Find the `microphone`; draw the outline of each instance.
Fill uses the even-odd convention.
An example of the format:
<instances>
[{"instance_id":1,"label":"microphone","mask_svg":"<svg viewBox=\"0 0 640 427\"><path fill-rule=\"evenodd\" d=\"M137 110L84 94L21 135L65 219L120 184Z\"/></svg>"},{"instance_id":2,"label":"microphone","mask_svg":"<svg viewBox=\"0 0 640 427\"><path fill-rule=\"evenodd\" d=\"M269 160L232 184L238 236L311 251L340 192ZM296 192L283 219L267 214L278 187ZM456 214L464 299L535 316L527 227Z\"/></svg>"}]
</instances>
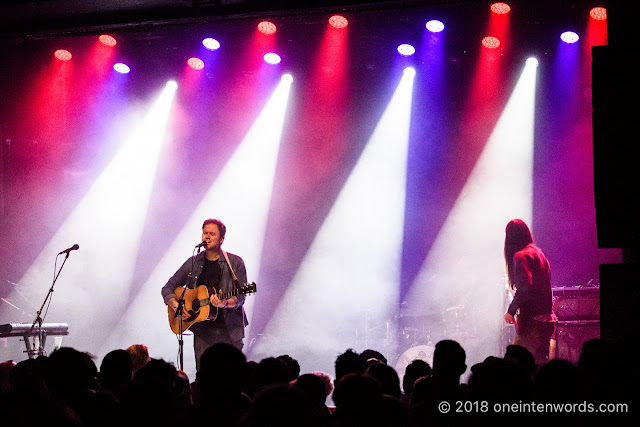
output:
<instances>
[{"instance_id":1,"label":"microphone","mask_svg":"<svg viewBox=\"0 0 640 427\"><path fill-rule=\"evenodd\" d=\"M66 254L68 255L71 251L80 249L78 244L74 244L73 246L64 250L60 252L59 253L58 255L62 254Z\"/></svg>"},{"instance_id":2,"label":"microphone","mask_svg":"<svg viewBox=\"0 0 640 427\"><path fill-rule=\"evenodd\" d=\"M205 247L206 249L207 243L206 241L202 241L201 243L195 246L195 248L198 248Z\"/></svg>"}]
</instances>

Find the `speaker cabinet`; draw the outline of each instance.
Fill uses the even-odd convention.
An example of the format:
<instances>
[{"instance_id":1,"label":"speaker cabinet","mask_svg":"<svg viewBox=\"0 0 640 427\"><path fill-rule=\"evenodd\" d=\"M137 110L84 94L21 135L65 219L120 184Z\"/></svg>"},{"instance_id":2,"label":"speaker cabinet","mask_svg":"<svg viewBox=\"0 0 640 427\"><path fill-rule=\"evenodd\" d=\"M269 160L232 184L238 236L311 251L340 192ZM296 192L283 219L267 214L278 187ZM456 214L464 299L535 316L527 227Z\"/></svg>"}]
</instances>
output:
<instances>
[{"instance_id":1,"label":"speaker cabinet","mask_svg":"<svg viewBox=\"0 0 640 427\"><path fill-rule=\"evenodd\" d=\"M573 287L557 287L552 289L553 297L553 310L560 321L600 320L600 287L587 287L575 286Z\"/></svg>"},{"instance_id":2,"label":"speaker cabinet","mask_svg":"<svg viewBox=\"0 0 640 427\"><path fill-rule=\"evenodd\" d=\"M568 360L577 364L584 342L593 339L600 338L600 322L597 320L590 321L559 321L557 326L556 337L557 341L556 346L556 358Z\"/></svg>"},{"instance_id":3,"label":"speaker cabinet","mask_svg":"<svg viewBox=\"0 0 640 427\"><path fill-rule=\"evenodd\" d=\"M577 364L584 342L600 337L600 286L573 286L571 287L556 287L552 288L553 296L553 309L559 320L555 334L556 340L556 358L565 359Z\"/></svg>"}]
</instances>

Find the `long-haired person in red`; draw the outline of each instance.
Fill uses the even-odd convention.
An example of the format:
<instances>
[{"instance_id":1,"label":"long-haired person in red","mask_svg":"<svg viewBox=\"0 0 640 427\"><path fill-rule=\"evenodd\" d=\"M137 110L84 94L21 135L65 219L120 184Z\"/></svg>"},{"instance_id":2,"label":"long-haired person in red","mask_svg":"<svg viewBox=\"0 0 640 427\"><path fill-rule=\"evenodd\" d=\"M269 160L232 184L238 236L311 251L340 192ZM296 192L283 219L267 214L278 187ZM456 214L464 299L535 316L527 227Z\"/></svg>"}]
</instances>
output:
<instances>
[{"instance_id":1,"label":"long-haired person in red","mask_svg":"<svg viewBox=\"0 0 640 427\"><path fill-rule=\"evenodd\" d=\"M509 288L515 290L515 294L503 318L507 323L516 325L516 334L513 343L527 348L533 355L537 364L542 364L546 362L549 354L549 345L557 319L552 310L552 298L551 279L549 262L540 248L534 244L531 232L526 223L518 218L507 223L504 252Z\"/></svg>"}]
</instances>

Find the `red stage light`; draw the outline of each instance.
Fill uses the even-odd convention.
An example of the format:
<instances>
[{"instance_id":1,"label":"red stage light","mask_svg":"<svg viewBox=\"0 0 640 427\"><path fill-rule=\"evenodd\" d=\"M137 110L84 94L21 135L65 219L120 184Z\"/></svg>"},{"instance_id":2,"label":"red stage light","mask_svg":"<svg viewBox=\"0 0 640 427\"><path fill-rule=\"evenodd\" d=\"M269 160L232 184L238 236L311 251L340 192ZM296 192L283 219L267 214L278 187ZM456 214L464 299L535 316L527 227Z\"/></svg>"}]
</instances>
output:
<instances>
[{"instance_id":1,"label":"red stage light","mask_svg":"<svg viewBox=\"0 0 640 427\"><path fill-rule=\"evenodd\" d=\"M266 35L271 35L275 33L276 31L276 25L268 21L263 21L258 24L258 30L262 33Z\"/></svg>"},{"instance_id":2,"label":"red stage light","mask_svg":"<svg viewBox=\"0 0 640 427\"><path fill-rule=\"evenodd\" d=\"M204 68L204 63L201 59L194 57L188 59L188 66L195 70L200 70Z\"/></svg>"},{"instance_id":3,"label":"red stage light","mask_svg":"<svg viewBox=\"0 0 640 427\"><path fill-rule=\"evenodd\" d=\"M60 49L55 51L54 56L59 60L64 61L68 61L72 59L72 55L69 51L62 49Z\"/></svg>"},{"instance_id":4,"label":"red stage light","mask_svg":"<svg viewBox=\"0 0 640 427\"><path fill-rule=\"evenodd\" d=\"M596 20L606 20L607 18L607 13L606 8L602 7L595 7L591 9L590 14L591 18L595 19Z\"/></svg>"},{"instance_id":5,"label":"red stage light","mask_svg":"<svg viewBox=\"0 0 640 427\"><path fill-rule=\"evenodd\" d=\"M333 27L339 29L347 27L348 23L347 19L340 15L332 15L329 20L329 24Z\"/></svg>"},{"instance_id":6,"label":"red stage light","mask_svg":"<svg viewBox=\"0 0 640 427\"><path fill-rule=\"evenodd\" d=\"M106 46L111 47L116 46L117 42L115 38L109 35L104 34L99 36L99 42Z\"/></svg>"},{"instance_id":7,"label":"red stage light","mask_svg":"<svg viewBox=\"0 0 640 427\"><path fill-rule=\"evenodd\" d=\"M500 14L508 14L510 11L510 6L505 3L500 2L496 3L493 3L490 8L490 9L493 13Z\"/></svg>"},{"instance_id":8,"label":"red stage light","mask_svg":"<svg viewBox=\"0 0 640 427\"><path fill-rule=\"evenodd\" d=\"M500 42L498 38L490 36L486 36L488 37L484 37L481 44L487 48L494 49L499 47L500 46Z\"/></svg>"}]
</instances>

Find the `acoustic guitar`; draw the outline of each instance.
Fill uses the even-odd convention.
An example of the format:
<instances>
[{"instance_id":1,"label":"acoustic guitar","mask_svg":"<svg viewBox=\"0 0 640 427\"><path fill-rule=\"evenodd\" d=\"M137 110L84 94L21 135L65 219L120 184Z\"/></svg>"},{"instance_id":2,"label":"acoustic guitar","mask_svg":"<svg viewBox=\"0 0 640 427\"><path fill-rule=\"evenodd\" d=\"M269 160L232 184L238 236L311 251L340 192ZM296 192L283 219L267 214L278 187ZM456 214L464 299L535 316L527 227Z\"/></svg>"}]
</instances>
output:
<instances>
[{"instance_id":1,"label":"acoustic guitar","mask_svg":"<svg viewBox=\"0 0 640 427\"><path fill-rule=\"evenodd\" d=\"M205 285L200 285L193 289L177 288L175 292L177 300L184 296L184 305L183 309L189 314L188 318L182 320L182 332L180 329L180 318L175 316L175 312L171 307L167 307L168 311L168 317L171 330L177 335L189 329L194 323L206 320L210 314L210 307L209 291ZM254 294L257 290L257 286L254 282L246 286L234 289L225 293L219 293L218 297L223 300L239 294ZM216 315L212 320L217 317L218 307L215 307L216 311Z\"/></svg>"}]
</instances>

